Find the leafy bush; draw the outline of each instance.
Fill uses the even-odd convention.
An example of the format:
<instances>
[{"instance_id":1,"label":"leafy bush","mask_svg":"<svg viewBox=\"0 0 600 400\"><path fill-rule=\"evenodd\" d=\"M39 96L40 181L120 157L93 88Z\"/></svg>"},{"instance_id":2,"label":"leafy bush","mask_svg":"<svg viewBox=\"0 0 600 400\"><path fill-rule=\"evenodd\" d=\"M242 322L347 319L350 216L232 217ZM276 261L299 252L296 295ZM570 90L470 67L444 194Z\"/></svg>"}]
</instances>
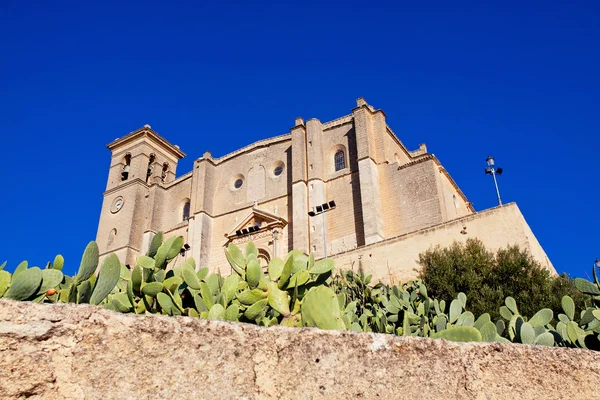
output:
<instances>
[{"instance_id":1,"label":"leafy bush","mask_svg":"<svg viewBox=\"0 0 600 400\"><path fill-rule=\"evenodd\" d=\"M584 296L576 290L574 282L565 275L554 277L534 259L529 253L514 246L499 250L496 255L486 249L481 241L469 238L465 244L455 243L446 248L437 247L420 254L419 262L422 267L419 277L423 280L431 295L448 301L456 297L459 292L465 293L471 299L468 309L477 315L488 312L493 319L500 318L499 310L507 296L511 296L518 302L521 312L525 315L532 315L541 308L550 308L556 315L562 310L561 300L565 294L573 298L578 308L585 307Z\"/></svg>"}]
</instances>

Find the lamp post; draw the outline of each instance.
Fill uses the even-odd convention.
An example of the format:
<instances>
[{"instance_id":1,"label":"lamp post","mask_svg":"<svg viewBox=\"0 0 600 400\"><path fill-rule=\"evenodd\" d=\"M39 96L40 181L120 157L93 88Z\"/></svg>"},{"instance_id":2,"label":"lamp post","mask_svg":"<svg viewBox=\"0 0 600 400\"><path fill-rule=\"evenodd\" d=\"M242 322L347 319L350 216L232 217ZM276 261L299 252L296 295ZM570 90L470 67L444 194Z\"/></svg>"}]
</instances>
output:
<instances>
[{"instance_id":1,"label":"lamp post","mask_svg":"<svg viewBox=\"0 0 600 400\"><path fill-rule=\"evenodd\" d=\"M492 156L488 156L486 160L488 167L485 168L485 173L487 174L491 174L493 177L494 182L499 206L502 206L502 203L498 186L497 181L496 175L501 175L503 171L503 169L502 168L498 168L495 166L495 162L493 157Z\"/></svg>"},{"instance_id":2,"label":"lamp post","mask_svg":"<svg viewBox=\"0 0 600 400\"><path fill-rule=\"evenodd\" d=\"M180 250L180 256L185 257L187 253L191 248L191 246L187 243L186 242Z\"/></svg>"},{"instance_id":3,"label":"lamp post","mask_svg":"<svg viewBox=\"0 0 600 400\"><path fill-rule=\"evenodd\" d=\"M336 206L336 202L332 200L322 204L315 207L315 211L308 212L309 217L314 217L320 214L322 215L322 229L323 233L324 251L324 258L327 258L327 245L326 228L326 224L325 213L335 208Z\"/></svg>"},{"instance_id":4,"label":"lamp post","mask_svg":"<svg viewBox=\"0 0 600 400\"><path fill-rule=\"evenodd\" d=\"M273 257L277 257L278 255L278 247L279 231L276 229L274 229L273 232Z\"/></svg>"}]
</instances>

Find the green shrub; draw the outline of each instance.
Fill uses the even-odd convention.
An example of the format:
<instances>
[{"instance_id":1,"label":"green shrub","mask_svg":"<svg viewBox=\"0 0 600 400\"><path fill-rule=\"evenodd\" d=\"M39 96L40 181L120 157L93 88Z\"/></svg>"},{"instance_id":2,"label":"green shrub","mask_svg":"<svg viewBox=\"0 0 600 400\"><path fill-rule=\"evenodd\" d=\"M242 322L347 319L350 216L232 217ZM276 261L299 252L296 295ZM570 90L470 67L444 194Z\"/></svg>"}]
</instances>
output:
<instances>
[{"instance_id":1,"label":"green shrub","mask_svg":"<svg viewBox=\"0 0 600 400\"><path fill-rule=\"evenodd\" d=\"M513 297L518 303L522 313L526 315L532 315L541 308L550 308L556 316L561 310L561 299L566 295L573 298L578 308L585 307L584 296L576 290L574 282L565 275L554 277L534 259L528 252L521 250L515 245L499 250L496 255L486 249L481 241L469 238L465 244L455 243L446 248L436 247L421 254L419 260L422 269L419 276L424 282L432 296L448 301L456 297L459 292L463 292L470 298L469 309L476 315L488 312L494 320L500 318L499 311L506 297Z\"/></svg>"}]
</instances>

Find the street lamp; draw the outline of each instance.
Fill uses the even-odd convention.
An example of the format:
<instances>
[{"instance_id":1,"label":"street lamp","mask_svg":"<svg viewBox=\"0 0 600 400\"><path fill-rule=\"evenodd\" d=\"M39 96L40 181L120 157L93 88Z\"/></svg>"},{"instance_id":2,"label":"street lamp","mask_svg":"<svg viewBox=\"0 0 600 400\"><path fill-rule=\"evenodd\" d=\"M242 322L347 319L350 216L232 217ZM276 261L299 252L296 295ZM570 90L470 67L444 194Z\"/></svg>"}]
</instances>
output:
<instances>
[{"instance_id":1,"label":"street lamp","mask_svg":"<svg viewBox=\"0 0 600 400\"><path fill-rule=\"evenodd\" d=\"M314 217L320 214L322 215L322 228L323 232L324 250L324 258L328 257L327 256L327 251L326 230L326 226L325 213L335 208L336 206L336 202L332 200L322 204L315 207L315 211L309 211L308 214L310 217Z\"/></svg>"},{"instance_id":2,"label":"street lamp","mask_svg":"<svg viewBox=\"0 0 600 400\"><path fill-rule=\"evenodd\" d=\"M180 254L182 257L186 255L186 252L190 250L191 248L191 246L187 243L186 242L180 250Z\"/></svg>"},{"instance_id":3,"label":"street lamp","mask_svg":"<svg viewBox=\"0 0 600 400\"><path fill-rule=\"evenodd\" d=\"M279 231L276 229L274 229L273 232L273 256L276 257L278 256L278 247Z\"/></svg>"},{"instance_id":4,"label":"street lamp","mask_svg":"<svg viewBox=\"0 0 600 400\"><path fill-rule=\"evenodd\" d=\"M493 177L494 182L495 186L499 205L502 206L502 202L501 199L497 182L496 175L501 175L504 169L500 168L496 168L495 165L494 159L492 156L488 156L486 160L488 167L485 168L485 173L487 174L491 174Z\"/></svg>"}]
</instances>

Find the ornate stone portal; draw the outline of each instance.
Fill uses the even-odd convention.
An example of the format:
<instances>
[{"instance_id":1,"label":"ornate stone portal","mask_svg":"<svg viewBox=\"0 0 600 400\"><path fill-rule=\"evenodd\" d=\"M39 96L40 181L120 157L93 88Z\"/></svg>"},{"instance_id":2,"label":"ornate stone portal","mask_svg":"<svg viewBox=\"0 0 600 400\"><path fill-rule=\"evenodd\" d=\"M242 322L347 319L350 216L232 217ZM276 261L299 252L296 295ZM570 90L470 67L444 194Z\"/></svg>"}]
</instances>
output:
<instances>
[{"instance_id":1,"label":"ornate stone portal","mask_svg":"<svg viewBox=\"0 0 600 400\"><path fill-rule=\"evenodd\" d=\"M241 247L250 240L257 246L259 253L258 258L261 264L265 268L272 257L282 257L279 242L283 240L283 229L287 226L287 221L281 217L260 209L256 203L249 214L238 223L224 236L228 239L224 246L225 248L229 243L233 243Z\"/></svg>"}]
</instances>

